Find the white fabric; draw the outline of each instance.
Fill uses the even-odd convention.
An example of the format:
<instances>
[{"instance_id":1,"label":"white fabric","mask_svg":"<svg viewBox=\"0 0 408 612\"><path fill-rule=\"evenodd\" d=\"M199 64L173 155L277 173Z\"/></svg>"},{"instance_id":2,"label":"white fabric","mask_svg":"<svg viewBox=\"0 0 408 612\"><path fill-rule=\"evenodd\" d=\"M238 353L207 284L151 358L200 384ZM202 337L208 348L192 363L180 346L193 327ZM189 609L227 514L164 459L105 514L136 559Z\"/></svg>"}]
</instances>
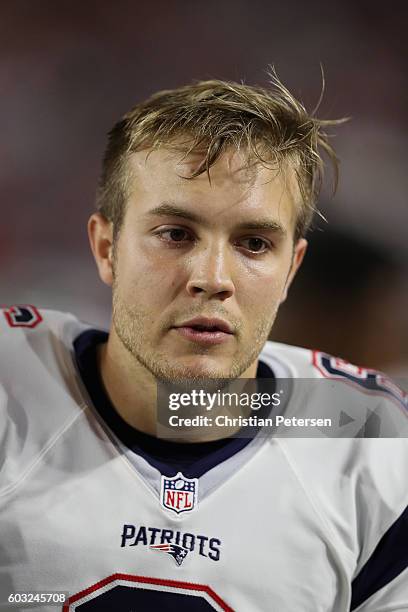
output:
<instances>
[{"instance_id":1,"label":"white fabric","mask_svg":"<svg viewBox=\"0 0 408 612\"><path fill-rule=\"evenodd\" d=\"M73 340L88 327L70 315L42 310L43 321L33 328L11 327L0 311L0 602L16 591L66 591L72 596L116 574L127 575L100 586L87 596L100 611L96 597L119 582L134 588L136 611L140 588L192 594L199 598L201 591L211 609L250 612L346 612L350 607L351 582L372 554L383 534L391 527L407 506L408 441L404 439L266 437L252 441L247 447L202 477L198 509L178 516L161 507L155 480L161 475L142 458L129 459L129 454L102 425L88 401L74 363ZM268 342L260 357L279 376L310 379L322 377L308 350ZM408 582L405 571L360 608L362 612L408 611ZM148 547L161 541L163 530L171 530L173 541L191 549L180 566L167 554ZM288 414L299 414L303 403L294 390L287 407ZM363 394L353 386L347 398L358 406ZM79 598L65 610L80 610L84 599ZM387 399L374 397L369 400L396 409ZM122 539L126 524L128 536L135 528L135 538ZM44 605L39 608L45 612L63 608Z\"/></svg>"}]
</instances>

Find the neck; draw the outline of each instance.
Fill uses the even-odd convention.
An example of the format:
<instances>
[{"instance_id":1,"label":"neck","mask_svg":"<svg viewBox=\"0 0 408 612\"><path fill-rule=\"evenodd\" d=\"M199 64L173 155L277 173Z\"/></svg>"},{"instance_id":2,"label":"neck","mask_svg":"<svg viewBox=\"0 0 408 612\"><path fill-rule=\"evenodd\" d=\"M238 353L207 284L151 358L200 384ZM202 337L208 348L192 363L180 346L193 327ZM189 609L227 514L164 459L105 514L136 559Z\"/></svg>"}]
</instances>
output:
<instances>
[{"instance_id":1,"label":"neck","mask_svg":"<svg viewBox=\"0 0 408 612\"><path fill-rule=\"evenodd\" d=\"M107 342L98 346L98 366L105 389L113 405L118 413L129 425L142 432L157 437L157 382L155 377L125 348L112 328ZM198 442L215 440L228 437L234 434L239 428L211 428L204 429L196 428L188 428L182 433L177 431L177 442ZM256 377L257 359L240 377L247 379ZM241 386L239 378L234 384L237 392ZM242 380L242 389L246 380Z\"/></svg>"}]
</instances>

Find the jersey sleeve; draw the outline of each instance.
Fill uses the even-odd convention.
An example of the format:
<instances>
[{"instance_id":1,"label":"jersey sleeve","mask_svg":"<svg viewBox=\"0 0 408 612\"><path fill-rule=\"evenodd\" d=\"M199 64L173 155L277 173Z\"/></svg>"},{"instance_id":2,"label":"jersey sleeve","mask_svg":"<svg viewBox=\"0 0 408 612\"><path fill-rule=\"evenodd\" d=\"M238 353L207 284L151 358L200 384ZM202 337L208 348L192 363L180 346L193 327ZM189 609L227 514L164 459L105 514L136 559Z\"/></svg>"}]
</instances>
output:
<instances>
[{"instance_id":1,"label":"jersey sleeve","mask_svg":"<svg viewBox=\"0 0 408 612\"><path fill-rule=\"evenodd\" d=\"M366 492L365 512L361 519L367 526L362 530L365 540L361 555L352 584L352 595L351 610L360 610L366 612L385 612L389 610L408 610L408 506L401 508L401 502L407 504L407 495L401 478L399 485L390 472L389 479L393 483L393 487L388 487L388 483L380 486L378 491ZM401 472L406 474L405 466L401 466ZM405 460L408 461L408 453L405 453ZM383 457L383 462L387 464L387 459Z\"/></svg>"},{"instance_id":2,"label":"jersey sleeve","mask_svg":"<svg viewBox=\"0 0 408 612\"><path fill-rule=\"evenodd\" d=\"M370 596L362 603L356 607L351 607L352 612L406 612L408 609L408 568L405 568L401 573ZM354 603L358 603L356 599Z\"/></svg>"},{"instance_id":3,"label":"jersey sleeve","mask_svg":"<svg viewBox=\"0 0 408 612\"><path fill-rule=\"evenodd\" d=\"M335 553L340 562L350 588L350 612L385 612L408 611L408 587L407 576L408 556L408 476L408 441L404 439L337 439L328 440L316 439L291 439L278 441L286 453L292 469L319 517L319 522L329 546Z\"/></svg>"},{"instance_id":4,"label":"jersey sleeve","mask_svg":"<svg viewBox=\"0 0 408 612\"><path fill-rule=\"evenodd\" d=\"M81 409L72 354L72 340L86 327L69 314L37 309L30 305L7 307L0 309L0 494L11 492L28 474L58 436Z\"/></svg>"},{"instance_id":5,"label":"jersey sleeve","mask_svg":"<svg viewBox=\"0 0 408 612\"><path fill-rule=\"evenodd\" d=\"M4 470L6 458L7 440L9 434L10 428L10 424L7 411L7 397L6 392L2 384L0 384L0 490L1 488L2 474Z\"/></svg>"}]
</instances>

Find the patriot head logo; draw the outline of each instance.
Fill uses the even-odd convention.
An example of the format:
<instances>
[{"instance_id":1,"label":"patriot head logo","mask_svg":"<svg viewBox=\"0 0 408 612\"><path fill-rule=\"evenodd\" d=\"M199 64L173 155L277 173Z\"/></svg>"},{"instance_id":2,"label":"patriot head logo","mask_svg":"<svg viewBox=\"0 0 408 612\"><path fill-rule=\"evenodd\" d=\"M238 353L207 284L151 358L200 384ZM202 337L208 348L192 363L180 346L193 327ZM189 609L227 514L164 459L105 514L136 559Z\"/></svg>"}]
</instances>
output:
<instances>
[{"instance_id":1,"label":"patriot head logo","mask_svg":"<svg viewBox=\"0 0 408 612\"><path fill-rule=\"evenodd\" d=\"M184 560L188 553L188 549L178 545L174 544L159 544L157 545L150 545L151 549L160 551L168 554L173 557L173 558L179 567Z\"/></svg>"},{"instance_id":2,"label":"patriot head logo","mask_svg":"<svg viewBox=\"0 0 408 612\"><path fill-rule=\"evenodd\" d=\"M162 506L178 514L191 511L197 506L198 484L198 479L191 479L185 478L181 472L178 472L176 476L169 478L162 475L161 486L161 502Z\"/></svg>"}]
</instances>

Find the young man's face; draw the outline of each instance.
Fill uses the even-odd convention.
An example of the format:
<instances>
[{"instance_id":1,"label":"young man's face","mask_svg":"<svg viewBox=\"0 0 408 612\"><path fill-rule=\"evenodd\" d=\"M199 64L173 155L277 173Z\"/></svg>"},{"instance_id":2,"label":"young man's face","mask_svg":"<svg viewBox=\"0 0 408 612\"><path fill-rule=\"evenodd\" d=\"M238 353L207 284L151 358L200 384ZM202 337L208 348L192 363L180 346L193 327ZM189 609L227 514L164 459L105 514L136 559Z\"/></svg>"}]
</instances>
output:
<instances>
[{"instance_id":1,"label":"young man's face","mask_svg":"<svg viewBox=\"0 0 408 612\"><path fill-rule=\"evenodd\" d=\"M298 196L292 170L278 174L259 165L248 170L238 153L225 153L210 170L211 183L205 173L191 180L184 179L196 166L199 159L196 155L180 162L180 154L160 149L149 154L144 151L132 155L132 192L115 249L113 277L113 330L124 347L158 379L172 381L182 378L235 378L241 376L255 377L258 356L269 334L279 306L304 254L306 242L301 240L294 244L293 239L297 211L294 198ZM211 332L212 318L224 322L230 333L217 323ZM206 326L208 331L200 329L199 324Z\"/></svg>"}]
</instances>

